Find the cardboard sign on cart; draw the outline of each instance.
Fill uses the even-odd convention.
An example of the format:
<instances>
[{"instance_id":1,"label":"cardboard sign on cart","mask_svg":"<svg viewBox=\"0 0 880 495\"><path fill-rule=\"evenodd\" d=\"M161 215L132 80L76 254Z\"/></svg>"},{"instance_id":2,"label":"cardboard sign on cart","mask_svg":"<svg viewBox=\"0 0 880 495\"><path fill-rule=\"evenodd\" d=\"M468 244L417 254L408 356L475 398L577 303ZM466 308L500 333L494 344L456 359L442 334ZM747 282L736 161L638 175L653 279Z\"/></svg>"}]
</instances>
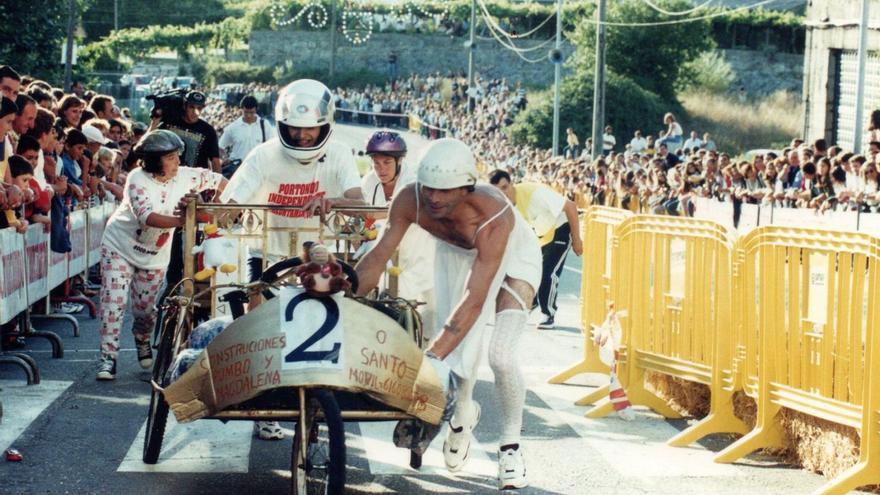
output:
<instances>
[{"instance_id":1,"label":"cardboard sign on cart","mask_svg":"<svg viewBox=\"0 0 880 495\"><path fill-rule=\"evenodd\" d=\"M364 392L386 404L433 424L440 422L446 399L437 374L409 335L395 321L374 309L340 295L318 299L307 296L299 287L285 287L280 295L231 323L202 353L190 369L164 390L165 398L179 422L186 422L212 415L230 406L250 399L262 392L280 387L323 386L355 392Z\"/></svg>"}]
</instances>

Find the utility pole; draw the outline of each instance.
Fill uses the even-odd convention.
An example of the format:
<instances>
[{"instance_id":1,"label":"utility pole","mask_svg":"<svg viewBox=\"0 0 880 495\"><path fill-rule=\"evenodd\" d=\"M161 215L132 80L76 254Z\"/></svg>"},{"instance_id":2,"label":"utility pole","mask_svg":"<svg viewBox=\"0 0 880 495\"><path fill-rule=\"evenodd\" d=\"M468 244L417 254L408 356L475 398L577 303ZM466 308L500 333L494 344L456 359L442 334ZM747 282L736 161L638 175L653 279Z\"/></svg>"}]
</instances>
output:
<instances>
[{"instance_id":1,"label":"utility pole","mask_svg":"<svg viewBox=\"0 0 880 495\"><path fill-rule=\"evenodd\" d=\"M859 44L858 49L858 67L857 78L855 120L853 143L853 149L858 155L861 151L863 136L864 106L864 94L868 33L869 6L870 0L862 0Z\"/></svg>"},{"instance_id":2,"label":"utility pole","mask_svg":"<svg viewBox=\"0 0 880 495\"><path fill-rule=\"evenodd\" d=\"M69 7L68 12L67 37L65 51L64 87L67 91L71 91L72 75L73 43L74 29L75 5L75 0L68 0Z\"/></svg>"},{"instance_id":3,"label":"utility pole","mask_svg":"<svg viewBox=\"0 0 880 495\"><path fill-rule=\"evenodd\" d=\"M606 0L598 0L597 19L596 60L594 87L592 143L592 155L594 159L602 154L603 150L603 134L605 115L605 32Z\"/></svg>"},{"instance_id":4,"label":"utility pole","mask_svg":"<svg viewBox=\"0 0 880 495\"><path fill-rule=\"evenodd\" d=\"M560 118L560 95L561 73L561 48L563 0L557 0L557 10L556 37L555 46L557 59L553 59L554 67L554 102L552 150L553 156L559 156Z\"/></svg>"},{"instance_id":5,"label":"utility pole","mask_svg":"<svg viewBox=\"0 0 880 495\"><path fill-rule=\"evenodd\" d=\"M114 0L114 31L118 31L119 30L118 17L118 1L120 0Z\"/></svg>"},{"instance_id":6,"label":"utility pole","mask_svg":"<svg viewBox=\"0 0 880 495\"><path fill-rule=\"evenodd\" d=\"M473 95L475 95L474 86L474 60L475 38L476 10L476 0L472 0L472 7L470 23L470 35L468 45L469 52L468 59L468 114L472 113L474 105L474 101Z\"/></svg>"},{"instance_id":7,"label":"utility pole","mask_svg":"<svg viewBox=\"0 0 880 495\"><path fill-rule=\"evenodd\" d=\"M337 15L336 6L336 0L331 0L330 29L330 41L331 49L330 62L329 75L331 79L334 78L336 57L336 19Z\"/></svg>"}]
</instances>

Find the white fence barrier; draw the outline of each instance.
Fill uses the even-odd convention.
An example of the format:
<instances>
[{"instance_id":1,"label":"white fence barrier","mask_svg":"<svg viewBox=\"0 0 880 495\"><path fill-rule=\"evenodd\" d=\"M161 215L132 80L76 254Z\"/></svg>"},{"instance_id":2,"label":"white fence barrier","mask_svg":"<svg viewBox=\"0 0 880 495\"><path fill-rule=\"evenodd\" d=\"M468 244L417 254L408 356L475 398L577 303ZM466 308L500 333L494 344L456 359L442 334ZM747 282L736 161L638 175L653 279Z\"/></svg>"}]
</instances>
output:
<instances>
[{"instance_id":1,"label":"white fence barrier","mask_svg":"<svg viewBox=\"0 0 880 495\"><path fill-rule=\"evenodd\" d=\"M52 289L59 286L72 276L83 272L100 261L100 246L105 226L117 204L109 202L84 210L78 210L71 213L69 227L72 250L68 254L51 252L49 233L44 230L42 225L31 225L25 233L21 234L10 228L0 230L0 324L8 322L32 304L47 297Z\"/></svg>"}]
</instances>

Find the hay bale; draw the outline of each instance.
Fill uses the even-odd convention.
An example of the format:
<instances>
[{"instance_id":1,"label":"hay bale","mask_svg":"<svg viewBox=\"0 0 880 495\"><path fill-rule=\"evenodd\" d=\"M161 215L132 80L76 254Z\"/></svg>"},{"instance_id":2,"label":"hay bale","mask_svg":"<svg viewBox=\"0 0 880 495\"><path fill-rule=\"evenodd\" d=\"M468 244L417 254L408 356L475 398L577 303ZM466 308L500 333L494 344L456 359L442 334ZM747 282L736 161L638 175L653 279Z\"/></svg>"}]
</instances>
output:
<instances>
[{"instance_id":1,"label":"hay bale","mask_svg":"<svg viewBox=\"0 0 880 495\"><path fill-rule=\"evenodd\" d=\"M859 456L859 433L854 429L784 408L781 413L782 424L787 434L789 443L786 458L791 462L798 464L811 471L823 474L828 480L835 477L858 462Z\"/></svg>"},{"instance_id":2,"label":"hay bale","mask_svg":"<svg viewBox=\"0 0 880 495\"><path fill-rule=\"evenodd\" d=\"M734 414L741 420L751 429L755 427L757 420L757 405L754 399L745 394L743 391L738 391L734 393L732 400L734 408Z\"/></svg>"},{"instance_id":3,"label":"hay bale","mask_svg":"<svg viewBox=\"0 0 880 495\"><path fill-rule=\"evenodd\" d=\"M672 377L664 374L648 371L646 375L646 384L648 389L667 401L674 410L682 415L702 418L709 414L710 406L710 390L708 386Z\"/></svg>"},{"instance_id":4,"label":"hay bale","mask_svg":"<svg viewBox=\"0 0 880 495\"><path fill-rule=\"evenodd\" d=\"M781 455L785 461L813 472L822 474L828 479L832 479L858 462L860 437L858 430L784 408L781 413L781 420L785 437L785 446L782 450L765 451L769 454ZM646 387L668 402L673 409L682 414L700 418L705 417L710 411L710 388L704 385L675 378L661 373L646 372ZM751 428L755 427L757 420L757 405L755 400L740 390L733 395L734 414ZM880 485L862 489L880 494Z\"/></svg>"}]
</instances>

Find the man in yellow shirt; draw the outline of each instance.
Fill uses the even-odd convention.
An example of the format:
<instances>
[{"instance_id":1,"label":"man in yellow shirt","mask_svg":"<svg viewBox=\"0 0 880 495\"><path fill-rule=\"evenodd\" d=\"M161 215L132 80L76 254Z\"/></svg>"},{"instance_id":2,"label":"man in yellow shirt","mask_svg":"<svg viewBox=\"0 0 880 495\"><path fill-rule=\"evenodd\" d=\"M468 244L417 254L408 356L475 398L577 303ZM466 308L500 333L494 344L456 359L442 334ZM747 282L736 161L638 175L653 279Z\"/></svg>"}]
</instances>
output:
<instances>
[{"instance_id":1,"label":"man in yellow shirt","mask_svg":"<svg viewBox=\"0 0 880 495\"><path fill-rule=\"evenodd\" d=\"M558 285L569 247L579 257L583 249L576 204L543 184L528 182L512 184L510 173L500 169L492 172L489 176L489 181L504 193L526 220L540 239L543 261L543 270L537 300L545 319L537 326L542 329L552 329L555 325L556 301Z\"/></svg>"}]
</instances>

